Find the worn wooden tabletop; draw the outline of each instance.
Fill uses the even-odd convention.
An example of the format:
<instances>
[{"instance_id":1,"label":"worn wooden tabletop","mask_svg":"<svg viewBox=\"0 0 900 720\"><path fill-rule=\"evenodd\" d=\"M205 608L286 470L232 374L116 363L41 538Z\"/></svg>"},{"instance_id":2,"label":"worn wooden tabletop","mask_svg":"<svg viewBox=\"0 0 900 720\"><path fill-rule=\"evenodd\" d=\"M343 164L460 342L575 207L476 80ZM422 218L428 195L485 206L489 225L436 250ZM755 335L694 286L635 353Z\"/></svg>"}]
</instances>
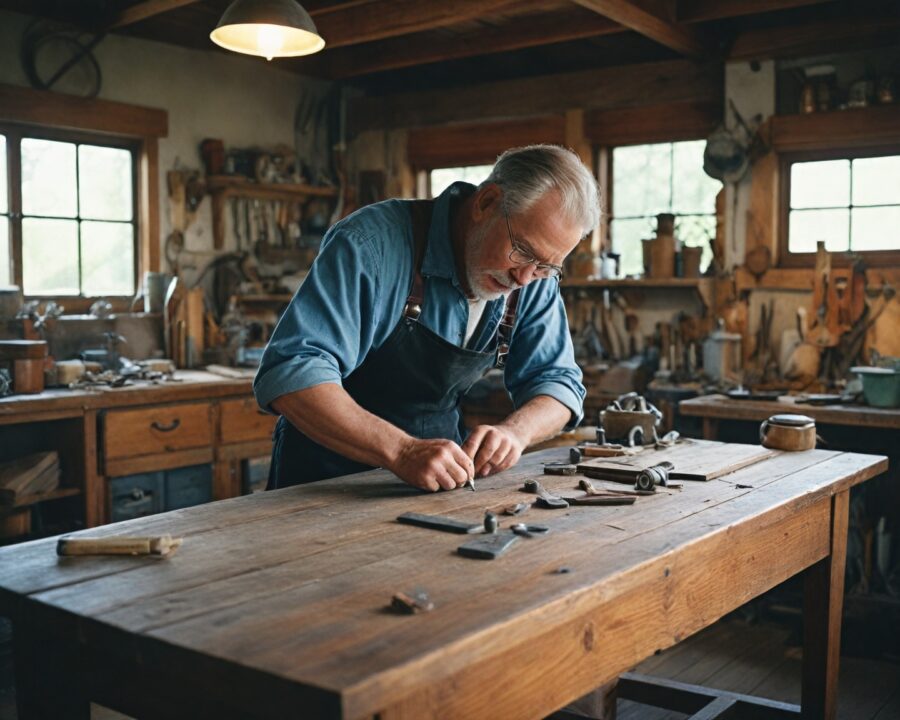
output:
<instances>
[{"instance_id":1,"label":"worn wooden tabletop","mask_svg":"<svg viewBox=\"0 0 900 720\"><path fill-rule=\"evenodd\" d=\"M810 416L820 423L839 425L900 429L900 408L880 408L863 405L840 404L820 406L772 401L733 399L723 395L716 394L683 400L679 404L679 412L686 415L722 420L739 420L760 421L778 413L796 413Z\"/></svg>"},{"instance_id":2,"label":"worn wooden tabletop","mask_svg":"<svg viewBox=\"0 0 900 720\"><path fill-rule=\"evenodd\" d=\"M541 476L541 462L566 458L567 450L547 450L525 456L516 468L479 482L477 492L418 493L384 470L244 497L85 531L88 536L168 534L184 537L184 546L171 558L56 558L53 538L0 549L0 613L20 620L20 641L78 645L79 665L107 673L107 688L92 680L91 693L122 711L170 717L214 715L282 717L288 707L335 717L537 718L555 710L654 653L694 633L751 598L830 555L832 496L885 470L884 457L817 450L779 454L710 482L686 483L684 490L639 498L633 506L530 510L522 519L551 526L547 537L521 538L507 554L491 562L462 558L454 550L469 538L400 524L394 518L407 511L444 515L479 522L484 511L526 499L519 490L525 478L539 476L547 489L574 492L579 478ZM386 610L393 593L426 589L435 605L433 612L405 617ZM203 712L171 709L187 693L205 698Z\"/></svg>"}]
</instances>

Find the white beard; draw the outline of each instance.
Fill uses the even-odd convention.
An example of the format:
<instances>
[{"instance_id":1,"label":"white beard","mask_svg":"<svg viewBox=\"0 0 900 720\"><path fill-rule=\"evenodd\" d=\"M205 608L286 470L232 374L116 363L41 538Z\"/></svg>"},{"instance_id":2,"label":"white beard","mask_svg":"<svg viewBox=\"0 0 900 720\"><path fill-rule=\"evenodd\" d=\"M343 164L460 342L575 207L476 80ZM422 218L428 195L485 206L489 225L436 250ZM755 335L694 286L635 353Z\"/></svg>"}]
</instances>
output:
<instances>
[{"instance_id":1,"label":"white beard","mask_svg":"<svg viewBox=\"0 0 900 720\"><path fill-rule=\"evenodd\" d=\"M470 290L476 299L484 301L492 301L509 294L514 290L522 286L512 281L508 274L501 271L489 270L478 265L476 258L483 245L488 232L491 226L487 225L468 238L464 255L466 278ZM483 279L485 275L490 277L506 289L501 292L491 287L487 287Z\"/></svg>"}]
</instances>

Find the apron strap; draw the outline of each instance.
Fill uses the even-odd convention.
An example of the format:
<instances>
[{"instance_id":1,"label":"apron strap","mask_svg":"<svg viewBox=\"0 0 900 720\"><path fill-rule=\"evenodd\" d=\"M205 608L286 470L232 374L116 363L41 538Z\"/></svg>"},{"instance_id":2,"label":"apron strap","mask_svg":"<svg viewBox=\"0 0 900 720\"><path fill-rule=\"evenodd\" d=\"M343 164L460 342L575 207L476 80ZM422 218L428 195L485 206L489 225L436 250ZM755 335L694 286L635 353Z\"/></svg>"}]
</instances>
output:
<instances>
[{"instance_id":1,"label":"apron strap","mask_svg":"<svg viewBox=\"0 0 900 720\"><path fill-rule=\"evenodd\" d=\"M508 297L505 305L504 314L498 328L498 341L496 367L501 368L505 366L508 353L511 341L512 333L515 321L521 288L517 288Z\"/></svg>"},{"instance_id":2,"label":"apron strap","mask_svg":"<svg viewBox=\"0 0 900 720\"><path fill-rule=\"evenodd\" d=\"M406 302L403 313L405 317L416 321L420 315L424 298L424 281L421 273L433 209L434 202L427 200L417 200L408 202L410 213L415 251L414 268L411 290Z\"/></svg>"}]
</instances>

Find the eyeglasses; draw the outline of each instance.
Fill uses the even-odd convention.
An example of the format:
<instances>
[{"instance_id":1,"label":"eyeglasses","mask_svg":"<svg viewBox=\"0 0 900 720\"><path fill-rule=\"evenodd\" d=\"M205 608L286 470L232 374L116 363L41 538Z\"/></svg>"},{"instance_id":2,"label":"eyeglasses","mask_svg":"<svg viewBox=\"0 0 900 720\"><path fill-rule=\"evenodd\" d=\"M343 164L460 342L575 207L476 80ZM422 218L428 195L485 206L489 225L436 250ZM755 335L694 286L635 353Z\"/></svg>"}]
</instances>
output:
<instances>
[{"instance_id":1,"label":"eyeglasses","mask_svg":"<svg viewBox=\"0 0 900 720\"><path fill-rule=\"evenodd\" d=\"M508 256L510 261L517 265L534 265L534 275L539 278L553 278L558 279L562 276L563 270L563 266L540 262L534 255L515 240L511 231L508 212L504 209L504 214L511 246L511 251Z\"/></svg>"}]
</instances>

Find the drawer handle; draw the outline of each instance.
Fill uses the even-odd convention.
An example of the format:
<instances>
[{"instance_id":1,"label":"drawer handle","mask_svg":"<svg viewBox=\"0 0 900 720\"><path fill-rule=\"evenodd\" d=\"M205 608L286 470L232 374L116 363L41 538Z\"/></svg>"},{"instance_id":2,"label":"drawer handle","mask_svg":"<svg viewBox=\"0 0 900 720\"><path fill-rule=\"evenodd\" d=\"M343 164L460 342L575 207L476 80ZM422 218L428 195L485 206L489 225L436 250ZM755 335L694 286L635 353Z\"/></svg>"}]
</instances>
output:
<instances>
[{"instance_id":1,"label":"drawer handle","mask_svg":"<svg viewBox=\"0 0 900 720\"><path fill-rule=\"evenodd\" d=\"M170 432L176 430L180 425L180 419L177 418L167 425L162 425L156 421L151 422L151 428L161 432Z\"/></svg>"}]
</instances>

